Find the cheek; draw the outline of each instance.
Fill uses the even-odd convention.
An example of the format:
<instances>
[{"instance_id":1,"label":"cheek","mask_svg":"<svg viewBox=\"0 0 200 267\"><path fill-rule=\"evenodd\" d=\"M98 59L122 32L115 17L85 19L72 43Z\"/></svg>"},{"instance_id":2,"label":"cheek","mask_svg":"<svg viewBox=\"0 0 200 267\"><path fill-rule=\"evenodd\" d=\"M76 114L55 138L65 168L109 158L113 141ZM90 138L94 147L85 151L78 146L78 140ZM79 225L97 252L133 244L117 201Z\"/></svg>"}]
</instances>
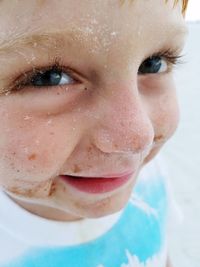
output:
<instances>
[{"instance_id":1,"label":"cheek","mask_svg":"<svg viewBox=\"0 0 200 267\"><path fill-rule=\"evenodd\" d=\"M141 90L145 98L145 103L149 112L150 112L150 116L154 129L155 133L156 141L164 142L172 136L176 129L178 125L179 119L179 110L177 98L176 93L176 87L174 82L173 73L167 73L169 74L157 76L156 75L150 79L147 79L141 82Z\"/></svg>"},{"instance_id":2,"label":"cheek","mask_svg":"<svg viewBox=\"0 0 200 267\"><path fill-rule=\"evenodd\" d=\"M144 160L143 164L145 164L154 158L159 152L162 147L174 133L178 125L179 119L180 118L179 109L177 102L176 97L174 97L167 100L159 102L153 107L157 106L153 110L151 118L154 128L155 134L154 141L154 145L151 151L147 157Z\"/></svg>"},{"instance_id":3,"label":"cheek","mask_svg":"<svg viewBox=\"0 0 200 267\"><path fill-rule=\"evenodd\" d=\"M178 125L180 116L179 109L176 96L175 93L174 93L167 96L159 102L158 103L153 113L153 117L155 130L155 137L157 140L154 141L167 141L174 133Z\"/></svg>"},{"instance_id":4,"label":"cheek","mask_svg":"<svg viewBox=\"0 0 200 267\"><path fill-rule=\"evenodd\" d=\"M62 165L73 150L78 138L78 134L68 129L72 128L68 120L60 117L54 118L48 117L35 117L31 114L25 115L27 113L17 113L12 110L8 110L5 117L0 110L0 119L2 127L1 126L0 141L0 149L1 153L0 164L0 181L4 186L17 185L22 183L26 184L27 183L33 185L33 183L43 182L51 178L56 175ZM63 123L64 120L67 123Z\"/></svg>"}]
</instances>

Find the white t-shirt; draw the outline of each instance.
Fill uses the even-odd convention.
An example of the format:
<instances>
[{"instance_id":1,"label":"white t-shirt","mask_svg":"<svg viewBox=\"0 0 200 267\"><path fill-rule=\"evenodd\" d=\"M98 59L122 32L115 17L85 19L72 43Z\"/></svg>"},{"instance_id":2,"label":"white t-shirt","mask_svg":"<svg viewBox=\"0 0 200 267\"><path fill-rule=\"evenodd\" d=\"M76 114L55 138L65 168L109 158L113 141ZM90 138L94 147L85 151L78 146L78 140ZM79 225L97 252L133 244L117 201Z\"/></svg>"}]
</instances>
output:
<instances>
[{"instance_id":1,"label":"white t-shirt","mask_svg":"<svg viewBox=\"0 0 200 267\"><path fill-rule=\"evenodd\" d=\"M36 215L30 213L22 208L14 202L2 191L0 191L0 267L166 267L166 225L168 209L168 197L166 188L165 177L160 171L158 164L158 160L154 160L144 167L140 173L137 183L134 188L133 193L128 203L122 211L109 216L96 219L86 219L74 222L59 222L42 218Z\"/></svg>"}]
</instances>

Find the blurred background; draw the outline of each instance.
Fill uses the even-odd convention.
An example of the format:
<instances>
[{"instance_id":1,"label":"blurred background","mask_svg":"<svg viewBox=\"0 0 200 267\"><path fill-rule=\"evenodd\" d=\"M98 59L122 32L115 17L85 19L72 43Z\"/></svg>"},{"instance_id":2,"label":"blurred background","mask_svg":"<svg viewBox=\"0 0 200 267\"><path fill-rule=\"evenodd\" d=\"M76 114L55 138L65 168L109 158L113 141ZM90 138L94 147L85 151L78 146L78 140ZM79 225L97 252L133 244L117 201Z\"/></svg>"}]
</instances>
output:
<instances>
[{"instance_id":1,"label":"blurred background","mask_svg":"<svg viewBox=\"0 0 200 267\"><path fill-rule=\"evenodd\" d=\"M174 136L163 149L162 154L168 164L169 177L173 192L178 208L175 212L178 218L176 225L174 222L170 228L170 253L174 267L200 267L200 0L189 0L189 4L186 18L188 26L189 32L186 46L183 52L185 64L179 66L175 72L175 76L181 114L181 118L178 130Z\"/></svg>"}]
</instances>

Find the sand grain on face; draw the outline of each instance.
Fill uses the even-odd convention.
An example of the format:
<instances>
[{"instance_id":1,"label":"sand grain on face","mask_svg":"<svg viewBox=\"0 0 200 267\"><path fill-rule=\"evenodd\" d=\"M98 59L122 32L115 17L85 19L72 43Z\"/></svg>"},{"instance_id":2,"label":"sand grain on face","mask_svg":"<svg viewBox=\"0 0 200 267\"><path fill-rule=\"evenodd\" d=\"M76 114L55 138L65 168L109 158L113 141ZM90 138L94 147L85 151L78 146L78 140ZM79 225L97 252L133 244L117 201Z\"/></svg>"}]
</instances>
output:
<instances>
[{"instance_id":1,"label":"sand grain on face","mask_svg":"<svg viewBox=\"0 0 200 267\"><path fill-rule=\"evenodd\" d=\"M77 173L81 172L81 168L76 164L74 164L73 172L76 173Z\"/></svg>"},{"instance_id":2,"label":"sand grain on face","mask_svg":"<svg viewBox=\"0 0 200 267\"><path fill-rule=\"evenodd\" d=\"M34 153L28 156L28 160L35 160L37 157L38 156Z\"/></svg>"}]
</instances>

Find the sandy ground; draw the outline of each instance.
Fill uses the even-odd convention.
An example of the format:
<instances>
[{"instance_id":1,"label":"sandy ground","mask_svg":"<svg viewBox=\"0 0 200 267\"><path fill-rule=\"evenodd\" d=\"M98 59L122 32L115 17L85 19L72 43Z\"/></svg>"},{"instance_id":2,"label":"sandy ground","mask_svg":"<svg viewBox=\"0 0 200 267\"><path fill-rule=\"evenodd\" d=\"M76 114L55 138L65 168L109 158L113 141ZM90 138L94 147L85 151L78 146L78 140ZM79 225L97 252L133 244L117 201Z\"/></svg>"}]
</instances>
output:
<instances>
[{"instance_id":1,"label":"sandy ground","mask_svg":"<svg viewBox=\"0 0 200 267\"><path fill-rule=\"evenodd\" d=\"M200 75L200 22L198 23L189 23L189 34L186 47L185 48L185 57L186 63L184 66L180 66L176 73L176 78L178 94L181 112L181 119L179 127L175 135L163 150L162 153L166 160L168 165L170 176L170 181L172 185L175 197L182 214L182 224L174 225L170 228L170 242L171 256L174 267L200 267L200 158L199 154L200 146L200 87L199 83Z\"/></svg>"}]
</instances>

